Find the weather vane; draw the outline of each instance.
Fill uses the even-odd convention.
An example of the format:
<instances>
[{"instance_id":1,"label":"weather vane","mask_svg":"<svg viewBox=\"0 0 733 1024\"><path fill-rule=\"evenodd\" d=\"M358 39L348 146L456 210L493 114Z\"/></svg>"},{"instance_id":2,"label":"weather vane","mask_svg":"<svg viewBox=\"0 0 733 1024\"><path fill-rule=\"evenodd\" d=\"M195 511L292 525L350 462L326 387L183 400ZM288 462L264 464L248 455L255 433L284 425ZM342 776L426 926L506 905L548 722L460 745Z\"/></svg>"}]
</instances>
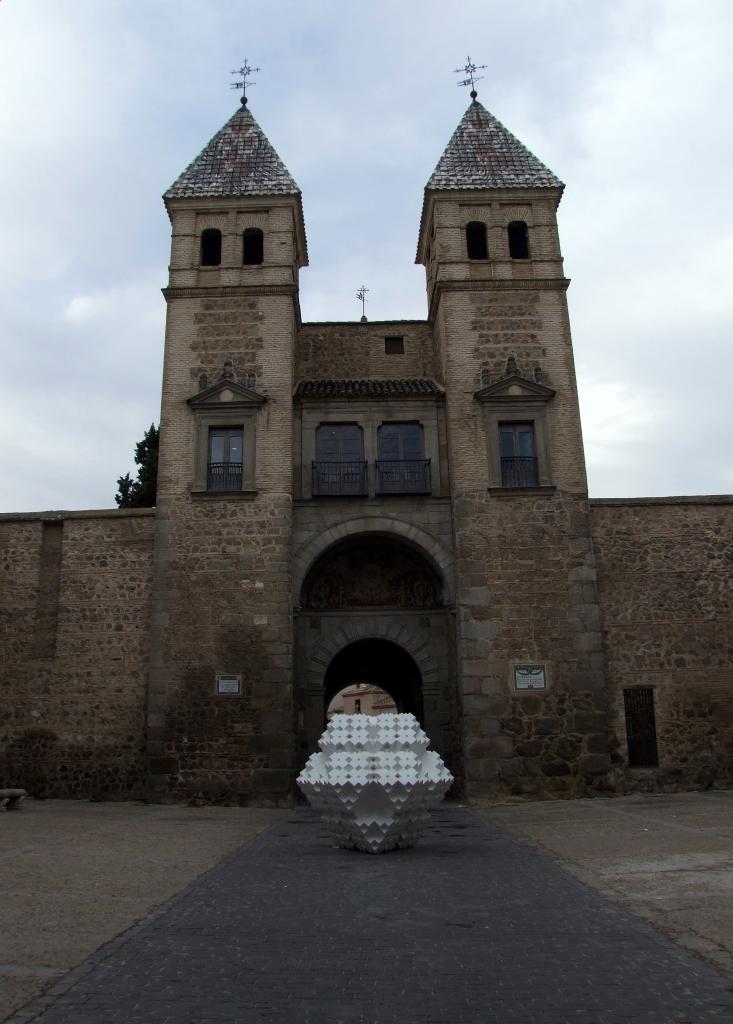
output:
<instances>
[{"instance_id":1,"label":"weather vane","mask_svg":"<svg viewBox=\"0 0 733 1024\"><path fill-rule=\"evenodd\" d=\"M476 76L475 73L478 70L486 69L487 65L477 65L471 62L470 57L467 57L466 65L463 68L455 69L454 73L460 74L464 74L468 77L456 84L460 87L471 86L471 90L470 95L473 101L477 98L477 93L475 87L475 82L482 79L485 76Z\"/></svg>"},{"instance_id":2,"label":"weather vane","mask_svg":"<svg viewBox=\"0 0 733 1024\"><path fill-rule=\"evenodd\" d=\"M252 68L245 57L242 67L231 72L232 75L237 75L241 79L232 84L230 87L236 90L242 90L243 95L240 102L245 107L247 103L246 89L248 85L252 85L257 84L253 81L247 81L252 74L260 71L260 68Z\"/></svg>"},{"instance_id":3,"label":"weather vane","mask_svg":"<svg viewBox=\"0 0 733 1024\"><path fill-rule=\"evenodd\" d=\"M356 295L357 299L362 302L362 319L365 320L365 310L366 294L370 290L363 285L357 290Z\"/></svg>"}]
</instances>

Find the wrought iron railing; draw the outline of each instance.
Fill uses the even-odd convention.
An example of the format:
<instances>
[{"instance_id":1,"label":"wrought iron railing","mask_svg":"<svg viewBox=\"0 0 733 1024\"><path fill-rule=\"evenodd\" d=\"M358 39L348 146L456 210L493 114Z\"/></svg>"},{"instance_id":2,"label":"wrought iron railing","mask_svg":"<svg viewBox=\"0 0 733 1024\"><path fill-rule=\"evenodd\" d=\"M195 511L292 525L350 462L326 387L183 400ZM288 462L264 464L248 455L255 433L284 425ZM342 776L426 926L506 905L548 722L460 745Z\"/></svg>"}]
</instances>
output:
<instances>
[{"instance_id":1,"label":"wrought iron railing","mask_svg":"<svg viewBox=\"0 0 733 1024\"><path fill-rule=\"evenodd\" d=\"M423 494L431 492L430 458L416 460L377 460L376 465L377 472L376 489L378 494Z\"/></svg>"},{"instance_id":2,"label":"wrought iron railing","mask_svg":"<svg viewBox=\"0 0 733 1024\"><path fill-rule=\"evenodd\" d=\"M502 486L508 488L538 487L538 463L536 457L516 457L501 457Z\"/></svg>"},{"instance_id":3,"label":"wrought iron railing","mask_svg":"<svg viewBox=\"0 0 733 1024\"><path fill-rule=\"evenodd\" d=\"M228 462L208 463L207 472L207 490L212 491L237 491L242 489L242 474L243 468L242 463Z\"/></svg>"},{"instance_id":4,"label":"wrought iron railing","mask_svg":"<svg viewBox=\"0 0 733 1024\"><path fill-rule=\"evenodd\" d=\"M312 461L312 492L314 496L338 495L367 495L367 462L359 461L336 462L326 461Z\"/></svg>"}]
</instances>

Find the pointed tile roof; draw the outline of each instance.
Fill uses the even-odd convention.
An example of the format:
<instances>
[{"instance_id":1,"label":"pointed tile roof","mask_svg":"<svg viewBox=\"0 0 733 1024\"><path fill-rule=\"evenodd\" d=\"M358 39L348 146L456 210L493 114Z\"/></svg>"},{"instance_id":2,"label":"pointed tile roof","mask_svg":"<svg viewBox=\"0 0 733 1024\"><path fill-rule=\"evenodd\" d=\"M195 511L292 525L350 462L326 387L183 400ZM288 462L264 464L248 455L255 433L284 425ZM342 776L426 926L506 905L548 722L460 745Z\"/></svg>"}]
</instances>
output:
<instances>
[{"instance_id":1,"label":"pointed tile roof","mask_svg":"<svg viewBox=\"0 0 733 1024\"><path fill-rule=\"evenodd\" d=\"M426 185L428 190L485 189L543 187L564 188L563 183L490 113L475 99L465 113Z\"/></svg>"},{"instance_id":2,"label":"pointed tile roof","mask_svg":"<svg viewBox=\"0 0 733 1024\"><path fill-rule=\"evenodd\" d=\"M235 196L301 195L298 186L249 110L243 105L230 119L164 194L164 198Z\"/></svg>"}]
</instances>

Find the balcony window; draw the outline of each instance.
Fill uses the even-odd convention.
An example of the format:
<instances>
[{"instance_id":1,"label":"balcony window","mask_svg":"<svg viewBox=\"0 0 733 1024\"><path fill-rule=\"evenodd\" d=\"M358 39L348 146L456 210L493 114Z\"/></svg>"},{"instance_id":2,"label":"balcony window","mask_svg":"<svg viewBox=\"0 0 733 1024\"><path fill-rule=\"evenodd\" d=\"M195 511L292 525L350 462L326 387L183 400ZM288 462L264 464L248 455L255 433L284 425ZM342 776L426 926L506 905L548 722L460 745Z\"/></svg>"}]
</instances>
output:
<instances>
[{"instance_id":1,"label":"balcony window","mask_svg":"<svg viewBox=\"0 0 733 1024\"><path fill-rule=\"evenodd\" d=\"M364 458L363 431L357 424L329 424L320 424L316 432L316 458L312 465L312 493L316 496L330 495L334 496L365 495L367 491L367 470Z\"/></svg>"},{"instance_id":2,"label":"balcony window","mask_svg":"<svg viewBox=\"0 0 733 1024\"><path fill-rule=\"evenodd\" d=\"M378 450L376 491L380 494L424 494L431 492L430 469L430 460L424 458L423 434L422 426L418 423L383 423L378 432Z\"/></svg>"},{"instance_id":3,"label":"balcony window","mask_svg":"<svg viewBox=\"0 0 733 1024\"><path fill-rule=\"evenodd\" d=\"M238 491L242 489L243 469L243 432L241 428L211 428L209 432L209 453L207 471L207 491Z\"/></svg>"},{"instance_id":4,"label":"balcony window","mask_svg":"<svg viewBox=\"0 0 733 1024\"><path fill-rule=\"evenodd\" d=\"M534 425L531 421L520 423L500 423L499 434L502 486L506 488L538 487L538 465L535 444Z\"/></svg>"}]
</instances>

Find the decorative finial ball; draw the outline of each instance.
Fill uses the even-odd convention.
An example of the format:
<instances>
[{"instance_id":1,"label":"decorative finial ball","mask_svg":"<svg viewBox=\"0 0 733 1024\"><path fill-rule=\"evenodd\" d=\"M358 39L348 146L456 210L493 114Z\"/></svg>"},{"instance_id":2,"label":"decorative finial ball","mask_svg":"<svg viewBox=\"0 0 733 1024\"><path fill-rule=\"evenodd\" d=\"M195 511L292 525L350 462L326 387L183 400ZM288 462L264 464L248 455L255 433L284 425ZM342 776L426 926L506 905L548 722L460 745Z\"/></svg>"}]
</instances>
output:
<instances>
[{"instance_id":1,"label":"decorative finial ball","mask_svg":"<svg viewBox=\"0 0 733 1024\"><path fill-rule=\"evenodd\" d=\"M241 105L245 107L246 107L247 103L247 98L244 94L240 101Z\"/></svg>"},{"instance_id":2,"label":"decorative finial ball","mask_svg":"<svg viewBox=\"0 0 733 1024\"><path fill-rule=\"evenodd\" d=\"M471 98L474 102L477 98L477 93L475 89L471 90L470 95Z\"/></svg>"}]
</instances>

